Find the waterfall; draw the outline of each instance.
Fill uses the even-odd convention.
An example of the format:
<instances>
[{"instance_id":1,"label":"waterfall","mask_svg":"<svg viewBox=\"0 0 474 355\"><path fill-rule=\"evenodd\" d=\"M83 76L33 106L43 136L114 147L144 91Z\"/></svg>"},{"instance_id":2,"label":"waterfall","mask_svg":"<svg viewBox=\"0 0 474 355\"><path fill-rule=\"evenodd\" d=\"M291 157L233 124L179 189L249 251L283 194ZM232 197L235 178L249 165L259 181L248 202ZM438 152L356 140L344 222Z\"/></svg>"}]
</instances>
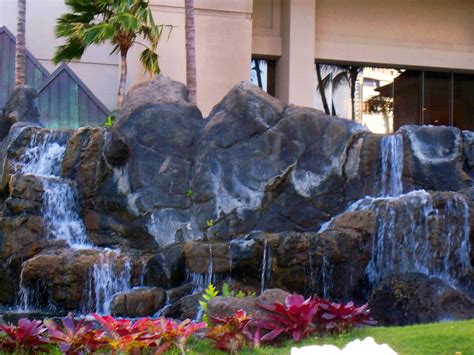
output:
<instances>
[{"instance_id":1,"label":"waterfall","mask_svg":"<svg viewBox=\"0 0 474 355\"><path fill-rule=\"evenodd\" d=\"M30 291L24 286L23 277L24 279L23 269L22 269L20 274L19 287L18 298L17 305L18 305L17 309L22 312L27 312L31 311L31 308L29 299L29 295Z\"/></svg>"},{"instance_id":2,"label":"waterfall","mask_svg":"<svg viewBox=\"0 0 474 355\"><path fill-rule=\"evenodd\" d=\"M381 188L381 196L400 196L403 192L402 178L404 158L403 143L403 136L400 134L394 134L382 137L380 141L381 157L381 182L380 180Z\"/></svg>"},{"instance_id":3,"label":"waterfall","mask_svg":"<svg viewBox=\"0 0 474 355\"><path fill-rule=\"evenodd\" d=\"M371 258L365 270L369 282L373 285L377 284L380 280L392 273L401 273L416 272L438 277L454 285L469 275L471 271L469 238L470 234L469 213L469 207L463 195L451 192L441 193L438 203L434 204L436 197L424 190L420 190L396 197L365 198L355 203L349 210L372 210L376 213L377 230L372 242Z\"/></svg>"},{"instance_id":4,"label":"waterfall","mask_svg":"<svg viewBox=\"0 0 474 355\"><path fill-rule=\"evenodd\" d=\"M272 264L272 259L271 250L268 244L267 239L264 239L263 255L261 267L260 284L260 293L262 293L268 285L269 281L271 280Z\"/></svg>"},{"instance_id":5,"label":"waterfall","mask_svg":"<svg viewBox=\"0 0 474 355\"><path fill-rule=\"evenodd\" d=\"M90 247L86 240L86 233L84 224L79 214L79 206L76 189L70 180L60 178L61 170L61 166L66 149L67 137L62 131L50 131L47 135L43 136L34 134L25 152L18 163L17 170L22 174L31 174L37 176L43 184L42 209L43 218L47 227L49 237L67 242L70 247L77 248Z\"/></svg>"},{"instance_id":6,"label":"waterfall","mask_svg":"<svg viewBox=\"0 0 474 355\"><path fill-rule=\"evenodd\" d=\"M322 257L321 272L322 283L323 289L323 296L325 299L329 299L329 290L331 285L332 273L332 268L328 257L326 253L324 253Z\"/></svg>"},{"instance_id":7,"label":"waterfall","mask_svg":"<svg viewBox=\"0 0 474 355\"><path fill-rule=\"evenodd\" d=\"M66 241L68 245L74 248L80 248L91 247L87 242L85 226L79 215L79 206L76 189L65 179L57 178L42 179L44 191L42 201L43 205L42 210L44 220L46 223L50 237L60 240Z\"/></svg>"},{"instance_id":8,"label":"waterfall","mask_svg":"<svg viewBox=\"0 0 474 355\"><path fill-rule=\"evenodd\" d=\"M33 134L29 143L17 164L15 170L22 174L31 174L43 176L60 176L61 170L61 165L66 148L67 136L63 131L50 131L45 135Z\"/></svg>"},{"instance_id":9,"label":"waterfall","mask_svg":"<svg viewBox=\"0 0 474 355\"><path fill-rule=\"evenodd\" d=\"M212 251L212 246L213 245L209 244L209 251L208 268L207 273L196 273L198 272L191 273L191 278L193 286L193 294L199 293L206 289L208 285L216 281L215 279L213 262Z\"/></svg>"},{"instance_id":10,"label":"waterfall","mask_svg":"<svg viewBox=\"0 0 474 355\"><path fill-rule=\"evenodd\" d=\"M129 259L121 255L120 251L107 250L100 254L100 261L93 266L89 276L85 294L86 299L85 302L84 313L91 312L96 312L102 314L110 314L110 307L113 296L117 293L131 290L131 264Z\"/></svg>"}]
</instances>

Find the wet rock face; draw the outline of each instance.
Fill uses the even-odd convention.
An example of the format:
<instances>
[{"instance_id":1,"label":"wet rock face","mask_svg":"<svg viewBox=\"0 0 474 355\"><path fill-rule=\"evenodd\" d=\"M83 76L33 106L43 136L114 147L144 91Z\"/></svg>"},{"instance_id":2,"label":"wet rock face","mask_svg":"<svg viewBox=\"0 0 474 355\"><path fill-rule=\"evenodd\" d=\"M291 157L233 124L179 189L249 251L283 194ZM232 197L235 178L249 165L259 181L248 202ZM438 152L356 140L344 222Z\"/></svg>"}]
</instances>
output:
<instances>
[{"instance_id":1,"label":"wet rock face","mask_svg":"<svg viewBox=\"0 0 474 355\"><path fill-rule=\"evenodd\" d=\"M472 181L468 175L463 169L465 159L464 154L468 155L468 163L470 154L468 145L464 145L468 150L463 152L463 137L460 130L454 127L438 126L405 126L400 129L406 139L406 145L409 153L405 162L406 171L405 176L406 183L410 186L410 189L419 189L449 191L456 191L472 185Z\"/></svg>"},{"instance_id":2,"label":"wet rock face","mask_svg":"<svg viewBox=\"0 0 474 355\"><path fill-rule=\"evenodd\" d=\"M134 317L140 317L153 316L164 304L166 300L166 292L162 289L150 287L142 287L126 292L116 294L113 299L111 305L111 313L113 316Z\"/></svg>"},{"instance_id":3,"label":"wet rock face","mask_svg":"<svg viewBox=\"0 0 474 355\"><path fill-rule=\"evenodd\" d=\"M422 274L402 274L389 277L381 282L379 286L375 289L369 301L372 316L382 324L390 324L405 325L419 323L424 323L440 321L450 319L469 319L474 317L474 301L458 290L450 286L445 282L436 278L431 278Z\"/></svg>"}]
</instances>

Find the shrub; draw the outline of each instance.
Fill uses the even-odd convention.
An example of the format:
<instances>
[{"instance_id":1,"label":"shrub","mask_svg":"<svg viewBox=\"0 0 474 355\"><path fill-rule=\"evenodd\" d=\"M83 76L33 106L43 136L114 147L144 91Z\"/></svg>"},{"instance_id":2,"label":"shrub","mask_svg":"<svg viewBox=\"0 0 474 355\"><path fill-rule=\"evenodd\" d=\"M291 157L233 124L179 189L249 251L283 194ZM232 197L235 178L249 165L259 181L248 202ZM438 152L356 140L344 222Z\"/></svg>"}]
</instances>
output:
<instances>
[{"instance_id":1,"label":"shrub","mask_svg":"<svg viewBox=\"0 0 474 355\"><path fill-rule=\"evenodd\" d=\"M75 320L71 313L68 316L61 319L61 325L50 319L45 319L44 324L48 330L48 337L50 342L58 345L61 351L66 354L77 354L87 350L94 352L106 344L101 339L103 335L103 330L94 330L94 324L84 319L79 320Z\"/></svg>"},{"instance_id":2,"label":"shrub","mask_svg":"<svg viewBox=\"0 0 474 355\"><path fill-rule=\"evenodd\" d=\"M319 299L319 310L315 317L315 321L321 330L335 332L346 331L353 327L358 327L370 325L375 325L377 322L370 317L370 311L368 308L368 303L357 307L352 301L346 304L336 303L331 303L330 301L323 299Z\"/></svg>"},{"instance_id":3,"label":"shrub","mask_svg":"<svg viewBox=\"0 0 474 355\"><path fill-rule=\"evenodd\" d=\"M14 325L7 323L0 322L0 350L7 352L23 353L44 351L48 342L45 336L44 336L47 329L40 320L33 320L31 321L25 318L23 318L18 321L18 325Z\"/></svg>"},{"instance_id":4,"label":"shrub","mask_svg":"<svg viewBox=\"0 0 474 355\"><path fill-rule=\"evenodd\" d=\"M260 307L271 312L265 319L255 321L254 326L268 331L261 339L262 342L275 340L280 334L284 333L292 337L293 340L297 342L306 337L315 331L315 326L313 320L319 308L319 304L318 299L311 297L305 300L303 296L296 294L291 294L286 297L285 304L278 302L274 302L274 304L259 304Z\"/></svg>"},{"instance_id":5,"label":"shrub","mask_svg":"<svg viewBox=\"0 0 474 355\"><path fill-rule=\"evenodd\" d=\"M251 320L251 316L246 314L246 312L242 310L238 310L231 317L216 317L212 318L212 322L217 325L210 328L207 337L212 341L214 346L218 349L235 354L246 345L249 333L246 327Z\"/></svg>"},{"instance_id":6,"label":"shrub","mask_svg":"<svg viewBox=\"0 0 474 355\"><path fill-rule=\"evenodd\" d=\"M202 322L198 323L193 322L189 319L187 319L178 324L174 320L162 318L155 322L158 326L158 330L161 336L162 344L158 349L156 353L162 353L168 350L173 346L175 346L180 350L182 355L186 355L186 347L190 337L198 330L207 327L206 323Z\"/></svg>"}]
</instances>

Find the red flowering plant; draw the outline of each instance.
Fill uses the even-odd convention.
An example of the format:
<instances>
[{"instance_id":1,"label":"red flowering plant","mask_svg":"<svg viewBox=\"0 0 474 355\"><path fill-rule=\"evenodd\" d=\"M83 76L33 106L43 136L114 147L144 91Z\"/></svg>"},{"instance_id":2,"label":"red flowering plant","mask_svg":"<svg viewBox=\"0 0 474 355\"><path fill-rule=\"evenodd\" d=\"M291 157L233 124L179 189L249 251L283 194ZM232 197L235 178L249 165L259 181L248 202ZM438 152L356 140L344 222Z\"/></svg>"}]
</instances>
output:
<instances>
[{"instance_id":1,"label":"red flowering plant","mask_svg":"<svg viewBox=\"0 0 474 355\"><path fill-rule=\"evenodd\" d=\"M346 304L338 303L333 303L324 299L319 299L319 310L314 320L320 330L334 332L346 331L352 327L358 327L370 325L375 325L377 322L370 317L370 311L368 308L368 303L357 307L352 301Z\"/></svg>"},{"instance_id":2,"label":"red flowering plant","mask_svg":"<svg viewBox=\"0 0 474 355\"><path fill-rule=\"evenodd\" d=\"M48 337L50 342L58 345L60 350L65 354L72 355L79 354L87 350L92 352L96 351L105 345L106 343L102 340L103 332L102 330L94 330L94 326L93 323L84 319L79 320L75 320L71 313L68 316L61 319L61 324L56 323L55 320L47 319L43 322L48 331Z\"/></svg>"},{"instance_id":3,"label":"red flowering plant","mask_svg":"<svg viewBox=\"0 0 474 355\"><path fill-rule=\"evenodd\" d=\"M129 352L150 346L156 346L159 344L161 336L153 320L146 318L142 318L134 323L130 320L124 319L117 319L107 315L102 316L95 313L91 315L101 324L105 331L99 338L99 340L105 342L110 347L113 352Z\"/></svg>"},{"instance_id":4,"label":"red flowering plant","mask_svg":"<svg viewBox=\"0 0 474 355\"><path fill-rule=\"evenodd\" d=\"M41 321L21 318L16 326L8 323L0 322L0 350L7 352L23 353L44 351L48 343L45 336L46 328Z\"/></svg>"},{"instance_id":5,"label":"red flowering plant","mask_svg":"<svg viewBox=\"0 0 474 355\"><path fill-rule=\"evenodd\" d=\"M161 318L155 321L155 323L161 336L161 345L157 348L156 354L160 354L165 352L175 345L180 351L182 355L186 354L186 347L190 337L198 330L207 327L207 324L203 322L196 323L188 319L178 323L170 319Z\"/></svg>"},{"instance_id":6,"label":"red flowering plant","mask_svg":"<svg viewBox=\"0 0 474 355\"><path fill-rule=\"evenodd\" d=\"M253 318L245 313L242 309L235 312L232 316L220 317L212 317L212 323L217 325L210 327L207 337L213 342L213 344L216 348L230 353L235 354L247 344L248 340L252 340L253 336L247 326L252 319Z\"/></svg>"},{"instance_id":7,"label":"red flowering plant","mask_svg":"<svg viewBox=\"0 0 474 355\"><path fill-rule=\"evenodd\" d=\"M312 297L306 299L302 296L297 294L291 294L286 297L284 304L277 302L273 304L259 304L260 307L270 312L264 319L252 321L253 327L262 329L267 332L260 338L260 342L270 342L275 340L281 334L286 334L292 337L293 340L297 342L313 333L316 329L313 323L313 320L319 308L319 303L317 299Z\"/></svg>"}]
</instances>

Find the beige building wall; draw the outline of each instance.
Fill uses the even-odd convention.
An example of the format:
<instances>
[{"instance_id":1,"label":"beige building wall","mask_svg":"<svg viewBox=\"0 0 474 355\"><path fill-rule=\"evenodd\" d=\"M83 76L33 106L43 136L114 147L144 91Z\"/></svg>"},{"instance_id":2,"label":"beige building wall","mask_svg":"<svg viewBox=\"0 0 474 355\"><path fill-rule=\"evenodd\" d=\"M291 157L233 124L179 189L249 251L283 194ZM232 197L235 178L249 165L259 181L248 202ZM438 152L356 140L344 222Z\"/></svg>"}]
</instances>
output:
<instances>
[{"instance_id":1,"label":"beige building wall","mask_svg":"<svg viewBox=\"0 0 474 355\"><path fill-rule=\"evenodd\" d=\"M474 0L468 0L349 0L316 0L315 15L316 19L315 58L326 60L333 60L383 64L401 66L444 68L464 70L474 70Z\"/></svg>"},{"instance_id":2,"label":"beige building wall","mask_svg":"<svg viewBox=\"0 0 474 355\"><path fill-rule=\"evenodd\" d=\"M315 28L314 58L331 61L345 61L349 62L383 64L396 66L441 68L474 71L474 0L314 0ZM254 0L252 51L255 55L280 57L282 53L282 31L281 22L287 13L289 4L298 4L304 6L299 0ZM309 13L303 12L294 21L312 26ZM308 44L309 38L300 36L299 41Z\"/></svg>"},{"instance_id":3,"label":"beige building wall","mask_svg":"<svg viewBox=\"0 0 474 355\"><path fill-rule=\"evenodd\" d=\"M250 69L252 38L252 0L195 0L196 59L197 63L197 103L205 117L210 111L235 84L250 78ZM152 10L157 23L174 26L170 33L166 29L158 48L159 59L162 73L174 79L186 83L186 69L184 23L184 0L151 0ZM130 82L135 83L140 82L144 77L143 69L136 65L134 69L130 74ZM138 58L139 46L133 53L134 58Z\"/></svg>"}]
</instances>

